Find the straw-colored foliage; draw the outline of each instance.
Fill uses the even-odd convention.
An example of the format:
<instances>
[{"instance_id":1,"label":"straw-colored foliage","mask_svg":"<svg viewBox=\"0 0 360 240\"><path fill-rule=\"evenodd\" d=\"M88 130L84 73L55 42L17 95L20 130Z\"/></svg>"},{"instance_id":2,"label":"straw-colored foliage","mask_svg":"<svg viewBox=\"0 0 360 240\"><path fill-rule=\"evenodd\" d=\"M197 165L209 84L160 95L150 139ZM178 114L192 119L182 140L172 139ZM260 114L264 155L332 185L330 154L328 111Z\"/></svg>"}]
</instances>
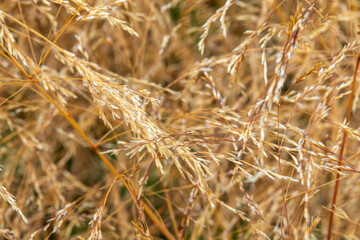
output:
<instances>
[{"instance_id":1,"label":"straw-colored foliage","mask_svg":"<svg viewBox=\"0 0 360 240\"><path fill-rule=\"evenodd\" d=\"M360 239L360 181L359 169L360 133L359 84L356 77L359 66L358 29L360 2L353 0L346 1L306 0L274 1L212 0L133 1L125 0L0 0L0 152L1 156L0 189L0 239L9 239L291 239Z\"/></svg>"}]
</instances>

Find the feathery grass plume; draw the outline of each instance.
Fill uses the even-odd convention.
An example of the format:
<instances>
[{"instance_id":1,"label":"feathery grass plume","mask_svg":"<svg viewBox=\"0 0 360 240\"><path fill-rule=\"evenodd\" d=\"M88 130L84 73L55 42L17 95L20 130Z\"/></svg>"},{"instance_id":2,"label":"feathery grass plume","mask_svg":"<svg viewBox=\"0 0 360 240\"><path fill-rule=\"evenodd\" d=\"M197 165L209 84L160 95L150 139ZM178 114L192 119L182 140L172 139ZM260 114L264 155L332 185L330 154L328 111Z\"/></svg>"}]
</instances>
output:
<instances>
[{"instance_id":1,"label":"feathery grass plume","mask_svg":"<svg viewBox=\"0 0 360 240\"><path fill-rule=\"evenodd\" d=\"M0 236L1 236L5 239L10 239L14 240L15 238L15 240L19 238L14 237L13 233L8 229L0 229Z\"/></svg>"},{"instance_id":2,"label":"feathery grass plume","mask_svg":"<svg viewBox=\"0 0 360 240\"><path fill-rule=\"evenodd\" d=\"M209 18L205 24L201 27L204 29L204 33L201 36L200 40L198 44L199 49L202 55L204 53L205 47L205 40L210 30L211 24L217 20L220 19L221 26L224 38L225 37L227 36L227 29L225 23L225 19L226 13L230 6L234 4L235 1L233 0L227 0L223 7L219 8L213 16Z\"/></svg>"},{"instance_id":3,"label":"feathery grass plume","mask_svg":"<svg viewBox=\"0 0 360 240\"><path fill-rule=\"evenodd\" d=\"M4 56L9 58L9 60L15 63L16 61L14 62L15 59L21 61L21 63L25 66L27 66L27 60L28 60L21 52L20 48L16 45L15 40L13 35L9 30L5 22L4 17L3 11L0 10L0 43L1 49L0 49L3 55ZM7 54L9 55L11 56L7 56Z\"/></svg>"},{"instance_id":4,"label":"feathery grass plume","mask_svg":"<svg viewBox=\"0 0 360 240\"><path fill-rule=\"evenodd\" d=\"M90 240L101 239L102 239L101 225L102 223L102 216L105 206L107 200L110 192L112 188L116 181L114 180L111 184L105 196L103 203L99 209L97 210L89 224L91 227L92 228L91 233L88 239Z\"/></svg>"},{"instance_id":5,"label":"feathery grass plume","mask_svg":"<svg viewBox=\"0 0 360 240\"><path fill-rule=\"evenodd\" d=\"M53 226L52 230L50 234L54 234L55 233L61 228L69 213L75 204L76 203L72 203L70 204L66 204L65 207L57 211L56 216L47 220L48 223L44 226L43 231L46 232L52 224Z\"/></svg>"},{"instance_id":6,"label":"feathery grass plume","mask_svg":"<svg viewBox=\"0 0 360 240\"><path fill-rule=\"evenodd\" d=\"M91 219L90 223L89 223L92 229L91 234L88 239L90 240L101 239L102 239L101 226L101 222L102 218L103 208L102 207L97 210L97 211L94 215L92 221Z\"/></svg>"},{"instance_id":7,"label":"feathery grass plume","mask_svg":"<svg viewBox=\"0 0 360 240\"><path fill-rule=\"evenodd\" d=\"M19 214L25 223L28 223L28 221L26 217L24 215L20 209L17 205L16 201L13 195L9 193L5 187L4 186L0 186L0 194L3 199L8 203L10 204L11 208Z\"/></svg>"},{"instance_id":8,"label":"feathery grass plume","mask_svg":"<svg viewBox=\"0 0 360 240\"><path fill-rule=\"evenodd\" d=\"M2 207L0 237L6 239L292 239L352 239L360 235L358 214L360 121L358 115L359 108L358 65L354 58L358 56L358 7L354 1L297 0L293 1L187 0L160 1L92 0L10 0L0 2L0 165L7 170L1 172Z\"/></svg>"}]
</instances>

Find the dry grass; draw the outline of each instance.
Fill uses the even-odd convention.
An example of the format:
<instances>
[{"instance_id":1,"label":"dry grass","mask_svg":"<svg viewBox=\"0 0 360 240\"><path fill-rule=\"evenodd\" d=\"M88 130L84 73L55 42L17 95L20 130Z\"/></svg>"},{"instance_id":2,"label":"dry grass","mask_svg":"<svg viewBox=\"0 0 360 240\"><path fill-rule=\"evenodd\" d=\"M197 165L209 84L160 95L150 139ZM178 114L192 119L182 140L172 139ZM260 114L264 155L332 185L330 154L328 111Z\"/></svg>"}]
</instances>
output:
<instances>
[{"instance_id":1,"label":"dry grass","mask_svg":"<svg viewBox=\"0 0 360 240\"><path fill-rule=\"evenodd\" d=\"M0 196L0 239L292 239L360 239L359 143L360 139L359 97L360 93L356 76L359 68L357 35L360 4L356 1L305 1L174 0L170 1L84 0L13 0L0 2L0 143L1 163Z\"/></svg>"}]
</instances>

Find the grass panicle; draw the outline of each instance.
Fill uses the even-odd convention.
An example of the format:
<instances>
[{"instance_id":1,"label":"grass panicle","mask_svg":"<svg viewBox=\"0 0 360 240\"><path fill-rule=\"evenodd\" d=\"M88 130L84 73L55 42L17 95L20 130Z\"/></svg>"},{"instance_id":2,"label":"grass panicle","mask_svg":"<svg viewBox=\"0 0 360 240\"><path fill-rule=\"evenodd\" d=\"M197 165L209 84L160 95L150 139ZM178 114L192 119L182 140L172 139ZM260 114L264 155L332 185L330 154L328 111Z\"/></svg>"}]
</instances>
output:
<instances>
[{"instance_id":1,"label":"grass panicle","mask_svg":"<svg viewBox=\"0 0 360 240\"><path fill-rule=\"evenodd\" d=\"M359 98L360 93L358 73L359 63L358 26L359 4L355 1L296 0L292 1L188 0L158 1L96 0L0 0L0 193L2 204L0 210L0 239L171 239L355 239L359 234L359 143L360 139Z\"/></svg>"}]
</instances>

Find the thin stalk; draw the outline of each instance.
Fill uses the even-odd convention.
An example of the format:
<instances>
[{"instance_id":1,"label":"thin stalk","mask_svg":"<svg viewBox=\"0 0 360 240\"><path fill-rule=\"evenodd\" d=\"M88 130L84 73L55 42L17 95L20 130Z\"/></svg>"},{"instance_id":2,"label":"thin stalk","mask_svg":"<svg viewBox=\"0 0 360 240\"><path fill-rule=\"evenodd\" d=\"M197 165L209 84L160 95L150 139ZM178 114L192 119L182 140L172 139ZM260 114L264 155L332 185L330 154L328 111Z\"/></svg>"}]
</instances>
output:
<instances>
[{"instance_id":1,"label":"thin stalk","mask_svg":"<svg viewBox=\"0 0 360 240\"><path fill-rule=\"evenodd\" d=\"M335 184L333 196L331 204L331 209L329 219L328 231L327 240L330 240L331 238L332 229L334 216L335 206L337 198L339 186L340 178L340 169L338 169L338 171L336 175L336 179ZM346 118L346 122L345 125L348 125L350 117L353 100L355 92L356 81L358 69L359 69L360 61L360 55L358 55L356 66L355 68L353 80L351 88L351 93L349 99ZM342 163L346 140L347 134L345 130L343 132L343 136L340 148L340 152L339 156L338 167L340 167Z\"/></svg>"},{"instance_id":2,"label":"thin stalk","mask_svg":"<svg viewBox=\"0 0 360 240\"><path fill-rule=\"evenodd\" d=\"M281 181L281 188L283 203L283 212L285 213L285 217L287 222L287 229L289 237L290 240L291 238L291 232L289 220L288 215L287 206L283 182L282 178ZM277 107L278 126L278 160L279 172L280 176L282 174L281 163L281 155L280 136L280 104L278 104ZM283 221L281 221L281 226L283 223ZM283 234L282 231L280 233ZM283 239L283 235L282 236ZM282 214L283 216L283 213Z\"/></svg>"},{"instance_id":3,"label":"thin stalk","mask_svg":"<svg viewBox=\"0 0 360 240\"><path fill-rule=\"evenodd\" d=\"M32 40L30 34L29 30L27 28L26 31L27 38L31 52L33 58L36 63L36 57L32 42L30 41ZM22 21L26 24L27 24L24 16L21 4L19 0L17 2L18 4L18 8L20 12L22 19Z\"/></svg>"},{"instance_id":4,"label":"thin stalk","mask_svg":"<svg viewBox=\"0 0 360 240\"><path fill-rule=\"evenodd\" d=\"M167 190L166 184L163 182L161 182L162 186L164 190L164 194L166 199L167 204L171 219L174 229L176 235L179 240L179 229L176 221L174 212L170 198L169 194Z\"/></svg>"}]
</instances>

